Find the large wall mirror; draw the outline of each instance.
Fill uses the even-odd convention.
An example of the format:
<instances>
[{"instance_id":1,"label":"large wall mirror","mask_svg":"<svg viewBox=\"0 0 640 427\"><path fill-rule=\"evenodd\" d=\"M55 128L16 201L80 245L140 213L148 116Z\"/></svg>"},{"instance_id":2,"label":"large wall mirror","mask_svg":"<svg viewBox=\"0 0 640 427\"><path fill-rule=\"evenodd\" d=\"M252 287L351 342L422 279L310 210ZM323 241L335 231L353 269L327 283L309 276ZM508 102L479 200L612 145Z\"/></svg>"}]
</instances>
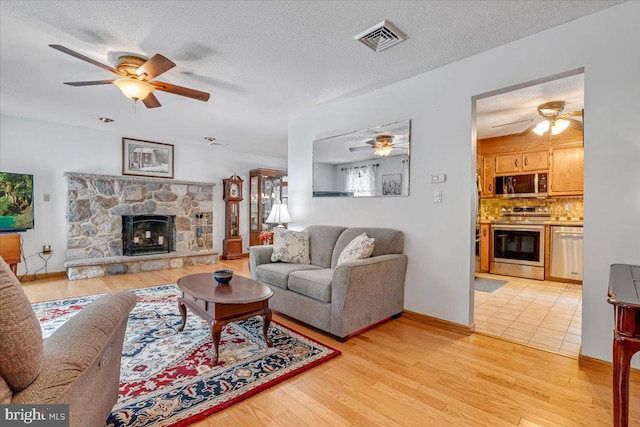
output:
<instances>
[{"instance_id":1,"label":"large wall mirror","mask_svg":"<svg viewBox=\"0 0 640 427\"><path fill-rule=\"evenodd\" d=\"M410 119L350 133L313 141L313 197L372 197L409 196L410 123Z\"/></svg>"}]
</instances>

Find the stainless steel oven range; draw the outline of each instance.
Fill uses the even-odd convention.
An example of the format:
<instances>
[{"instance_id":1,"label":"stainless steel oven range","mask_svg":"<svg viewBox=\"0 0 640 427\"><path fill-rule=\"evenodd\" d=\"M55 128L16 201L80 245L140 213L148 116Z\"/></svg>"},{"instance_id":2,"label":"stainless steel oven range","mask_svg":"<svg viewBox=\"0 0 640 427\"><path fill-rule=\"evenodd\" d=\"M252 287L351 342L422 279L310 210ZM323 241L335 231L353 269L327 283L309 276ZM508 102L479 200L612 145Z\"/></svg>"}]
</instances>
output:
<instances>
[{"instance_id":1,"label":"stainless steel oven range","mask_svg":"<svg viewBox=\"0 0 640 427\"><path fill-rule=\"evenodd\" d=\"M550 220L549 207L516 207L508 209L503 208L501 219L492 223L490 273L519 277L544 280L544 266L545 230L544 222Z\"/></svg>"}]
</instances>

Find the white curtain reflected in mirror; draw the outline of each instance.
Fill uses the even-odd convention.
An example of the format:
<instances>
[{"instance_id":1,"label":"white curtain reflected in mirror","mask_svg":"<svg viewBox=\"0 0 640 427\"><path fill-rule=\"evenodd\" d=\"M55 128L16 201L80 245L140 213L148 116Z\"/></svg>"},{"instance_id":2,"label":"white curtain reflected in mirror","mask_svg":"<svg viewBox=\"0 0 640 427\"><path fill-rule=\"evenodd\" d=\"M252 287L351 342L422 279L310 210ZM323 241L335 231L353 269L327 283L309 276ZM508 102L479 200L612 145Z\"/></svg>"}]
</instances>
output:
<instances>
[{"instance_id":1,"label":"white curtain reflected in mirror","mask_svg":"<svg viewBox=\"0 0 640 427\"><path fill-rule=\"evenodd\" d=\"M377 164L370 164L366 165L340 168L344 171L345 191L352 193L356 197L374 196L376 187L376 172Z\"/></svg>"},{"instance_id":2,"label":"white curtain reflected in mirror","mask_svg":"<svg viewBox=\"0 0 640 427\"><path fill-rule=\"evenodd\" d=\"M313 197L346 197L409 196L410 123L410 119L369 129L317 140L313 142Z\"/></svg>"}]
</instances>

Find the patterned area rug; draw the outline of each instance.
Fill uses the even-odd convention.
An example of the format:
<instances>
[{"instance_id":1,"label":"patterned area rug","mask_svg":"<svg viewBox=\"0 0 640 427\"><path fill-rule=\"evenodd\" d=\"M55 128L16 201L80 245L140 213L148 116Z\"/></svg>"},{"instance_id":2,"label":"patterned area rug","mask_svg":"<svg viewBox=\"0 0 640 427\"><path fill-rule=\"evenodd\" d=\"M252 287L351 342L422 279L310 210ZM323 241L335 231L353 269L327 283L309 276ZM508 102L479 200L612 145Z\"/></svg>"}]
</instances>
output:
<instances>
[{"instance_id":1,"label":"patterned area rug","mask_svg":"<svg viewBox=\"0 0 640 427\"><path fill-rule=\"evenodd\" d=\"M107 426L185 426L193 423L339 355L339 351L332 349L275 322L270 324L269 335L275 345L271 349L265 345L262 333L262 317L256 317L224 326L220 343L220 357L217 366L212 365L212 342L209 328L203 320L189 311L185 331L176 331L182 322L176 301L181 292L174 284L133 290L139 301L130 314L123 350L119 398L107 422ZM45 337L49 336L54 330L98 296L93 296L33 304Z\"/></svg>"}]
</instances>

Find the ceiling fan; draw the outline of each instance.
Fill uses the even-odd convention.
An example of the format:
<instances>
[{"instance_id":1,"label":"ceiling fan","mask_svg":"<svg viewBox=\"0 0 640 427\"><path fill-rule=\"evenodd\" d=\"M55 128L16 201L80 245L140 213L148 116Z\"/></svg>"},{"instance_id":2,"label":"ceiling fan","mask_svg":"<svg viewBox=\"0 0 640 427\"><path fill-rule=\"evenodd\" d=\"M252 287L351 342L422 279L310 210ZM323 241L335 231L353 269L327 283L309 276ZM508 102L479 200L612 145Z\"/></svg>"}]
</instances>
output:
<instances>
[{"instance_id":1,"label":"ceiling fan","mask_svg":"<svg viewBox=\"0 0 640 427\"><path fill-rule=\"evenodd\" d=\"M538 114L543 120L530 126L520 133L521 136L531 131L541 136L550 130L550 135L556 135L561 133L571 126L578 130L582 130L583 126L582 122L572 117L582 117L583 111L564 112L566 101L551 101L538 105L537 110ZM494 126L494 128L518 123L532 121L536 119L528 119Z\"/></svg>"},{"instance_id":2,"label":"ceiling fan","mask_svg":"<svg viewBox=\"0 0 640 427\"><path fill-rule=\"evenodd\" d=\"M387 156L395 149L408 149L404 147L398 147L398 145L403 144L403 142L393 143L394 136L390 135L379 135L374 139L366 141L367 146L354 147L350 147L349 150L351 152L367 150L373 149L375 153L383 157Z\"/></svg>"},{"instance_id":3,"label":"ceiling fan","mask_svg":"<svg viewBox=\"0 0 640 427\"><path fill-rule=\"evenodd\" d=\"M115 68L101 63L63 46L52 44L50 47L116 74L119 78L112 80L107 80L76 82L63 82L71 86L83 86L113 84L120 89L125 96L135 101L141 100L147 108L156 108L162 106L153 93L155 89L199 100L205 102L209 100L210 94L192 89L157 81L151 81L156 77L174 67L176 64L164 56L157 54L147 60L141 57L133 55L125 55L118 58Z\"/></svg>"}]
</instances>

